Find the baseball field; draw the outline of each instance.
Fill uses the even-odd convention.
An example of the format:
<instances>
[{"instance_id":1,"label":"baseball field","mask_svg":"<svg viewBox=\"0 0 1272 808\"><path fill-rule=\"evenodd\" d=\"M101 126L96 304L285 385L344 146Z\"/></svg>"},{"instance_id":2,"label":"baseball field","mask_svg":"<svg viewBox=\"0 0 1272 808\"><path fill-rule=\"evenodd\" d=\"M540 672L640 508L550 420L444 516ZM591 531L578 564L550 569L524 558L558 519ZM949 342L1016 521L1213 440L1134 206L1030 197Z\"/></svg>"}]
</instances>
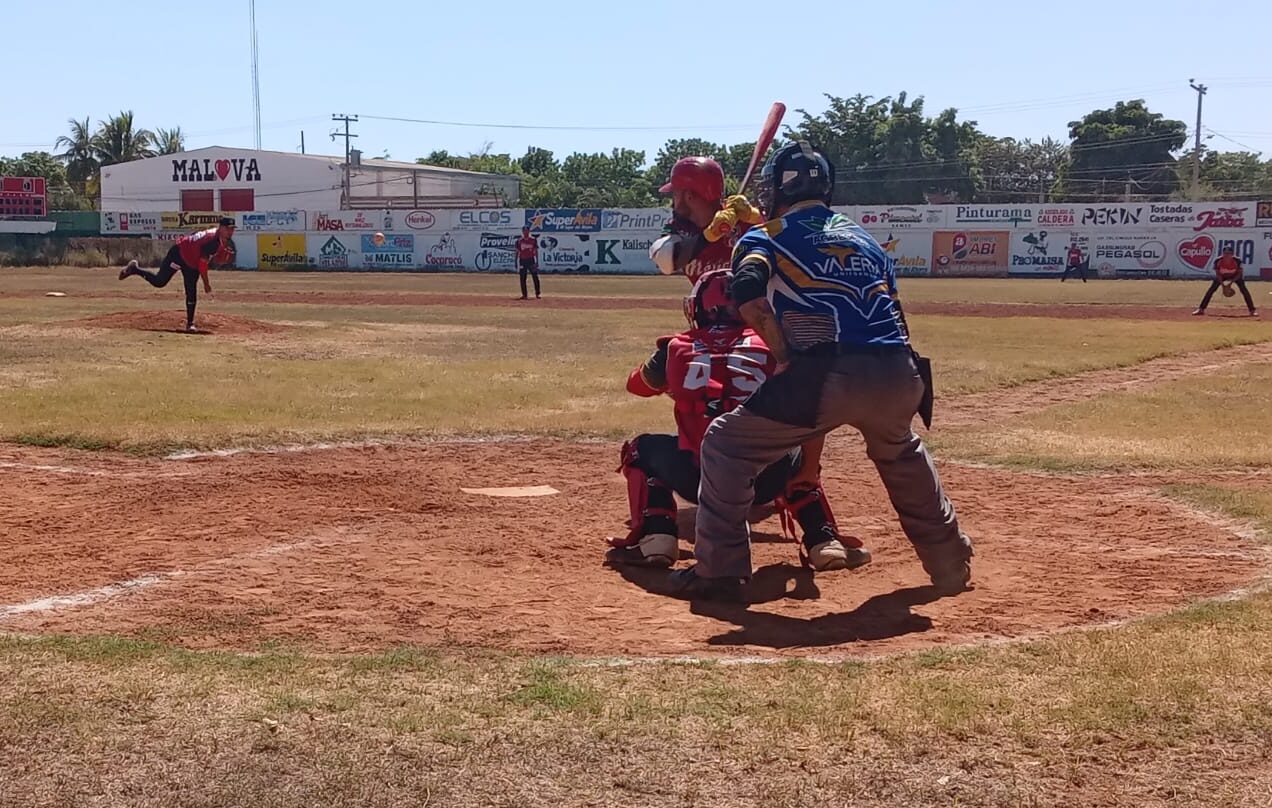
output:
<instances>
[{"instance_id":1,"label":"baseball field","mask_svg":"<svg viewBox=\"0 0 1272 808\"><path fill-rule=\"evenodd\" d=\"M212 273L216 298L200 300L200 334L182 334L181 291L116 281L115 270L7 269L0 273L0 807L53 806L1272 806L1272 324L1219 297L1204 318L1188 316L1205 287L1183 282L902 279L901 292L919 348L935 360L937 405L929 442L976 552L972 591L940 599L931 590L856 435L836 432L827 445L824 480L840 528L866 540L876 560L858 571L811 575L774 518L757 514L754 601L746 606L680 602L659 594L659 576L604 566L605 538L627 532L618 444L641 431L673 431L670 401L627 396L623 382L660 335L681 330L684 279L545 276L543 301L517 301L513 276ZM1272 311L1271 284L1254 283L1257 305ZM693 509L684 508L681 535L692 536Z\"/></svg>"}]
</instances>

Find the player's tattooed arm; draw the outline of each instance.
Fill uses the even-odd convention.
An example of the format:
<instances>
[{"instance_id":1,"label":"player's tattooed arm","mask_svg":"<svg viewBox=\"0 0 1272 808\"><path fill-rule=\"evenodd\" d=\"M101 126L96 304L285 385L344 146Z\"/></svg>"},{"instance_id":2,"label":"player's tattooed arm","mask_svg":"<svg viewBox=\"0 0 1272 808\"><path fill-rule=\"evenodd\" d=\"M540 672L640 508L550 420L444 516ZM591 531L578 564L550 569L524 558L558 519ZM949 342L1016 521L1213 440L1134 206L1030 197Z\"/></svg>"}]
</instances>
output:
<instances>
[{"instance_id":1,"label":"player's tattooed arm","mask_svg":"<svg viewBox=\"0 0 1272 808\"><path fill-rule=\"evenodd\" d=\"M790 358L789 347L775 313L767 298L758 298L746 302L739 307L739 313L746 324L756 331L768 346L779 368L783 369L788 365Z\"/></svg>"}]
</instances>

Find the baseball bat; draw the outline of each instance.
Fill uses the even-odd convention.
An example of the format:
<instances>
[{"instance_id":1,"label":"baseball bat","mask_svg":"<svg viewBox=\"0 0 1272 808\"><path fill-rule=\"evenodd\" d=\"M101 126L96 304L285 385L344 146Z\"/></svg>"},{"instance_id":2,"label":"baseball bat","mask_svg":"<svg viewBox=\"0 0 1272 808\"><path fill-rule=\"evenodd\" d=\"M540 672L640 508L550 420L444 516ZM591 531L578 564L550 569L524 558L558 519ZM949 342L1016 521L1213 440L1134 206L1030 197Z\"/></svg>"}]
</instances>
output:
<instances>
[{"instance_id":1,"label":"baseball bat","mask_svg":"<svg viewBox=\"0 0 1272 808\"><path fill-rule=\"evenodd\" d=\"M774 103L770 109L759 138L756 143L753 153L745 174L740 185L738 193L744 195L754 174L775 138L779 126L786 110L785 104L779 101Z\"/></svg>"}]
</instances>

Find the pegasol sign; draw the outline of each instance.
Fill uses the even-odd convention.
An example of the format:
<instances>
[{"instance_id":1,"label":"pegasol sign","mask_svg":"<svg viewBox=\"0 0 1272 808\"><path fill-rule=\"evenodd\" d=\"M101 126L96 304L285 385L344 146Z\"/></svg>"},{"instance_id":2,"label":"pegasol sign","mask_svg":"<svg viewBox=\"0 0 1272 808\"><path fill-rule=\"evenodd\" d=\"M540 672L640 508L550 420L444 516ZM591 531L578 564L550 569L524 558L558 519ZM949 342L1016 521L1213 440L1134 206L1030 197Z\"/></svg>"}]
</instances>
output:
<instances>
[{"instance_id":1,"label":"pegasol sign","mask_svg":"<svg viewBox=\"0 0 1272 808\"><path fill-rule=\"evenodd\" d=\"M1034 207L1004 207L981 205L957 205L954 221L960 224L1010 224L1014 226L1022 224L1032 224L1034 220Z\"/></svg>"}]
</instances>

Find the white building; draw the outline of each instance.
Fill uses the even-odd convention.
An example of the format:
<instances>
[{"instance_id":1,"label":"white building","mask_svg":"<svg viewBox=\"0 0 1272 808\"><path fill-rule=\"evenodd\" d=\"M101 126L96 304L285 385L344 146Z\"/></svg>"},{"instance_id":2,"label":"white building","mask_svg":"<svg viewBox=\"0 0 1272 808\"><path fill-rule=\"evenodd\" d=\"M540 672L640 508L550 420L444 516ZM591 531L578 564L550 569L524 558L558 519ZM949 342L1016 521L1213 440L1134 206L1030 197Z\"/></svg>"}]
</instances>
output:
<instances>
[{"instance_id":1,"label":"white building","mask_svg":"<svg viewBox=\"0 0 1272 808\"><path fill-rule=\"evenodd\" d=\"M329 210L347 209L491 207L515 204L519 195L518 178L379 159L361 159L356 151L349 167L339 157L218 147L210 147L108 166L101 171L101 210L119 212Z\"/></svg>"}]
</instances>

